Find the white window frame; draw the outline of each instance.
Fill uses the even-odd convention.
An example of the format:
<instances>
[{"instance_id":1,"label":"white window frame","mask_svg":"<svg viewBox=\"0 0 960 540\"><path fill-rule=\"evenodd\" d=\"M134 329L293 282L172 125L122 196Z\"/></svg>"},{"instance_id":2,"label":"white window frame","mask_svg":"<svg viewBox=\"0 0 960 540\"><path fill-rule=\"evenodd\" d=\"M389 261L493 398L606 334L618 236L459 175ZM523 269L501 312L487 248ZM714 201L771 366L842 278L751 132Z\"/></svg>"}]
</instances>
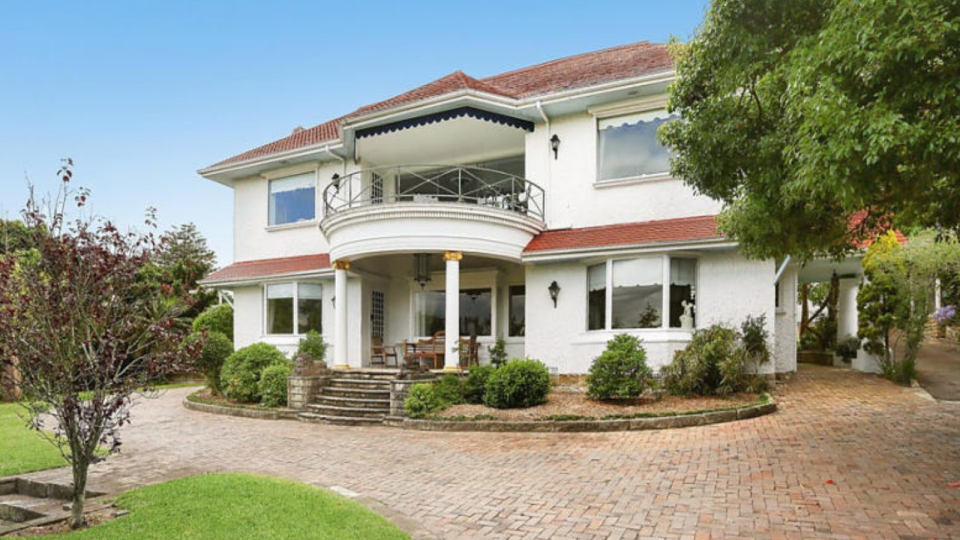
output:
<instances>
[{"instance_id":1,"label":"white window frame","mask_svg":"<svg viewBox=\"0 0 960 540\"><path fill-rule=\"evenodd\" d=\"M612 107L593 108L588 110L594 117L594 135L595 177L594 188L612 187L622 185L670 180L674 178L669 171L657 172L619 178L600 179L600 130L599 126L601 121L622 116L662 111L666 112L667 98L662 96L651 99L644 99L623 104L619 104Z\"/></svg>"},{"instance_id":2,"label":"white window frame","mask_svg":"<svg viewBox=\"0 0 960 540\"><path fill-rule=\"evenodd\" d=\"M262 335L268 337L301 337L307 334L296 333L299 326L299 284L309 284L321 286L321 327L320 332L322 335L323 327L323 311L324 285L323 281L313 280L295 280L293 281L281 281L266 283L261 286L262 308ZM267 290L270 285L286 285L288 284L292 285L293 293L293 301L292 305L293 313L293 323L292 327L294 332L290 334L277 334L269 332L268 323L268 315L269 311Z\"/></svg>"},{"instance_id":3,"label":"white window frame","mask_svg":"<svg viewBox=\"0 0 960 540\"><path fill-rule=\"evenodd\" d=\"M262 178L266 179L265 192L265 230L273 231L314 226L319 222L322 205L322 192L319 180L320 170L315 162L301 165L287 167L263 173ZM271 184L275 181L280 181L291 177L313 174L314 186L314 219L274 225L270 225Z\"/></svg>"},{"instance_id":4,"label":"white window frame","mask_svg":"<svg viewBox=\"0 0 960 540\"><path fill-rule=\"evenodd\" d=\"M589 280L588 268L600 264L605 264L605 274L606 280L604 328L589 329L589 289L585 298L586 305L584 325L586 332L590 333L615 331L620 332L636 332L687 331L680 328L670 327L670 319L669 315L670 299L671 258L697 260L695 281L699 286L700 280L700 261L697 257L680 255L673 257L669 255L638 255L630 256L613 257L603 261L597 261L584 266L585 278ZM657 327L645 328L613 328L613 270L614 262L626 260L637 260L639 259L660 259L662 267L662 288L661 325Z\"/></svg>"}]
</instances>

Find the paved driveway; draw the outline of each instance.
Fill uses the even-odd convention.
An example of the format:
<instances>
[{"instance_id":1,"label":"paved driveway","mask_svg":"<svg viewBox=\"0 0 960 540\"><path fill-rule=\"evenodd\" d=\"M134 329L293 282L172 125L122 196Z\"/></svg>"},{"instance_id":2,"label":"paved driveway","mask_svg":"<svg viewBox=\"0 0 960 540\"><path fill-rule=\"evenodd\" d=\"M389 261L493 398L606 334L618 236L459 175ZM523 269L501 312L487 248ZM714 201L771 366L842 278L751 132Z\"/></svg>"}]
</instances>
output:
<instances>
[{"instance_id":1,"label":"paved driveway","mask_svg":"<svg viewBox=\"0 0 960 540\"><path fill-rule=\"evenodd\" d=\"M960 480L960 404L938 402L872 376L839 369L803 366L801 373L777 390L781 411L766 417L722 425L651 432L588 434L545 434L427 433L380 427L354 428L222 417L184 410L179 403L190 390L174 390L138 406L124 441L124 454L96 467L92 474L94 488L118 490L164 479L209 471L251 471L347 489L382 504L393 518L406 518L441 538L631 539L636 538L949 538L960 539L960 489L947 485ZM67 474L62 470L35 474L47 478Z\"/></svg>"},{"instance_id":2,"label":"paved driveway","mask_svg":"<svg viewBox=\"0 0 960 540\"><path fill-rule=\"evenodd\" d=\"M937 399L953 401L960 401L960 346L955 339L941 339L928 337L918 354L916 366L918 371L917 378L920 384L932 395Z\"/></svg>"}]
</instances>

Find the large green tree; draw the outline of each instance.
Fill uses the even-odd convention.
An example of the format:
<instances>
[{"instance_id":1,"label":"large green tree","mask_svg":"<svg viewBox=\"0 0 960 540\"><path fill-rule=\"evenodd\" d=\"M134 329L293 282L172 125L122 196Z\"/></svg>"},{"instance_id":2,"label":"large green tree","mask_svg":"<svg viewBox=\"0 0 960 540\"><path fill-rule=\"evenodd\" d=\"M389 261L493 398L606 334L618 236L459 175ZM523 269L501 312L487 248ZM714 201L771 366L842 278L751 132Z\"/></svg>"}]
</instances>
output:
<instances>
[{"instance_id":1,"label":"large green tree","mask_svg":"<svg viewBox=\"0 0 960 540\"><path fill-rule=\"evenodd\" d=\"M677 72L668 107L683 117L661 129L661 139L677 151L672 170L699 192L724 201L721 227L739 241L748 255L755 257L793 256L801 259L840 254L891 225L940 227L955 231L960 227L960 2L951 0L713 0L705 20L690 43L676 46Z\"/></svg>"}]
</instances>

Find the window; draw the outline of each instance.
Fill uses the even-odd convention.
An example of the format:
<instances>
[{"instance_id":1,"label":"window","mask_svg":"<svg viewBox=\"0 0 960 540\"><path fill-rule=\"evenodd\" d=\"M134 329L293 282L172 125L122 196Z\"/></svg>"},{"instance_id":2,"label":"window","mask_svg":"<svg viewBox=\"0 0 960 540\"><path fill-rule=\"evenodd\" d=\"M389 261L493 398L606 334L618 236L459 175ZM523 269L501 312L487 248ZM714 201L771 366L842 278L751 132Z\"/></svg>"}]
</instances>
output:
<instances>
[{"instance_id":1,"label":"window","mask_svg":"<svg viewBox=\"0 0 960 540\"><path fill-rule=\"evenodd\" d=\"M461 336L488 336L492 334L492 289L488 288L481 289L464 289L459 292L459 331ZM445 329L446 306L445 301L445 292L441 290L424 290L415 292L415 331L418 336L430 336Z\"/></svg>"},{"instance_id":2,"label":"window","mask_svg":"<svg viewBox=\"0 0 960 540\"><path fill-rule=\"evenodd\" d=\"M613 262L612 313L612 327L616 329L627 328L656 328L662 326L661 317L663 302L663 263L661 258L640 258L642 259L620 260Z\"/></svg>"},{"instance_id":3,"label":"window","mask_svg":"<svg viewBox=\"0 0 960 540\"><path fill-rule=\"evenodd\" d=\"M657 142L657 129L664 123L677 116L659 110L602 119L598 121L598 181L637 177L669 172L670 150Z\"/></svg>"},{"instance_id":4,"label":"window","mask_svg":"<svg viewBox=\"0 0 960 540\"><path fill-rule=\"evenodd\" d=\"M316 176L314 172L273 180L269 184L269 226L309 221L315 219L315 204Z\"/></svg>"},{"instance_id":5,"label":"window","mask_svg":"<svg viewBox=\"0 0 960 540\"><path fill-rule=\"evenodd\" d=\"M593 330L606 329L606 263L588 267L588 329Z\"/></svg>"},{"instance_id":6,"label":"window","mask_svg":"<svg viewBox=\"0 0 960 540\"><path fill-rule=\"evenodd\" d=\"M311 330L322 332L322 285L313 283L283 283L267 285L265 293L266 301L266 334L292 335L296 327L296 334L305 334Z\"/></svg>"},{"instance_id":7,"label":"window","mask_svg":"<svg viewBox=\"0 0 960 540\"><path fill-rule=\"evenodd\" d=\"M667 328L678 328L682 326L681 317L684 313L684 304L691 305L696 297L697 259L660 257L644 257L640 258L615 260L587 267L588 291L588 311L587 330Z\"/></svg>"},{"instance_id":8,"label":"window","mask_svg":"<svg viewBox=\"0 0 960 540\"><path fill-rule=\"evenodd\" d=\"M519 286L513 286L509 287L509 309L508 336L513 337L521 337L525 336L525 286L521 285Z\"/></svg>"}]
</instances>

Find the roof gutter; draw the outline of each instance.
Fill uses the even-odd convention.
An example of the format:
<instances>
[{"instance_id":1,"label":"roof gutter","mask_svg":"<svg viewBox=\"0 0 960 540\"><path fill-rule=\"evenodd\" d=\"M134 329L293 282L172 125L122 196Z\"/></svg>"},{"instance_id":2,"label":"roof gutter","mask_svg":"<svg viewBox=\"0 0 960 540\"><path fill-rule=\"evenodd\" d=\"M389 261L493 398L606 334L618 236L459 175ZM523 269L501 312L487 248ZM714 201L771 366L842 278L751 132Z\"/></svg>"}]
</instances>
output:
<instances>
[{"instance_id":1,"label":"roof gutter","mask_svg":"<svg viewBox=\"0 0 960 540\"><path fill-rule=\"evenodd\" d=\"M787 255L781 264L775 275L773 283L777 284L785 271L787 266L791 261L791 256Z\"/></svg>"}]
</instances>

